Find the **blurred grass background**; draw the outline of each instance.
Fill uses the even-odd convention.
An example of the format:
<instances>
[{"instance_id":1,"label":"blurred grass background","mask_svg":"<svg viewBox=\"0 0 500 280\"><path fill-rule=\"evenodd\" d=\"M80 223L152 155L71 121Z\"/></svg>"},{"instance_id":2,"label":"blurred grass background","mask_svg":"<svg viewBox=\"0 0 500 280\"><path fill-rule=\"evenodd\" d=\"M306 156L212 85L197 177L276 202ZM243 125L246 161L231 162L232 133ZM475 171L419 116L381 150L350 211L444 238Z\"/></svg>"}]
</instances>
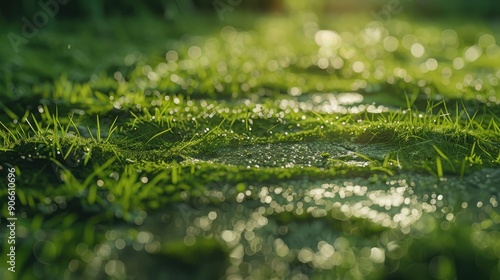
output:
<instances>
[{"instance_id":1,"label":"blurred grass background","mask_svg":"<svg viewBox=\"0 0 500 280\"><path fill-rule=\"evenodd\" d=\"M219 0L151 0L137 1L127 0L118 2L107 0L59 0L66 3L56 16L61 18L98 19L108 16L121 15L125 16L134 15L150 15L168 17L193 12L216 13L214 4L225 4L241 9L280 12L285 12L294 7L301 6L314 7L319 10L325 11L341 11L345 12L379 10L389 6L403 8L405 13L421 16L429 16L433 17L466 15L472 17L498 19L500 15L500 2L487 0L468 1L470 0L444 1L418 0L358 0L348 1L320 0L308 2L297 0L241 0L237 1ZM3 20L19 20L24 16L29 16L40 10L39 1L24 0L20 1L0 1L0 15ZM58 0L44 0L43 3L55 2L59 3Z\"/></svg>"}]
</instances>

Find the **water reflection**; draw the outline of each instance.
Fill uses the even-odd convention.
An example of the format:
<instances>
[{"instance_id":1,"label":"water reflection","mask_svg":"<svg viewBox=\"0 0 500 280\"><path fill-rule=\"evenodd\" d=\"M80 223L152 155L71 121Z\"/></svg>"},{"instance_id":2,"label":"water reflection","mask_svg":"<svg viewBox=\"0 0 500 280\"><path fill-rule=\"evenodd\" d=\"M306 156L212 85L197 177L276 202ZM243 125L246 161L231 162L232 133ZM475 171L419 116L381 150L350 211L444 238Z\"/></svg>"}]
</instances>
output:
<instances>
[{"instance_id":1,"label":"water reflection","mask_svg":"<svg viewBox=\"0 0 500 280\"><path fill-rule=\"evenodd\" d=\"M306 180L264 185L248 185L246 189L227 195L215 189L207 190L204 195L209 204L180 203L166 212L148 215L143 224L136 227L110 230L105 234L108 241L92 249L81 243L77 249L83 261L89 263L87 269L110 276L134 275L134 268L128 269L130 263L149 261L162 255L193 255L199 250L205 250L227 252L228 262L218 277L229 279L243 279L247 277L262 279L278 278L303 279L325 272L336 277L359 278L380 273L385 269L394 269L404 262L409 250L415 250L411 243L436 231L449 231L472 224L471 240L477 248L485 250L495 239L495 229L499 229L500 217L495 209L498 205L497 197L483 191L471 197L465 187L477 179L478 174L468 177L465 182L452 178L444 180L416 175L398 176L376 181L360 178L313 181ZM137 252L145 252L149 257L141 260L126 254L131 249Z\"/></svg>"}]
</instances>

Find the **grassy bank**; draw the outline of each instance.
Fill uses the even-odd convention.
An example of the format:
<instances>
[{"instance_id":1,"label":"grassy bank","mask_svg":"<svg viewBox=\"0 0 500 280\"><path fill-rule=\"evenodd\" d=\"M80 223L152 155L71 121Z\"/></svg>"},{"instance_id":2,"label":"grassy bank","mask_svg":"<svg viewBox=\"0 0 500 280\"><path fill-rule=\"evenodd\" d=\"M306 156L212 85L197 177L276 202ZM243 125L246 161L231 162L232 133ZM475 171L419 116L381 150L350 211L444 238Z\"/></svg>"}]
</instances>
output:
<instances>
[{"instance_id":1,"label":"grassy bank","mask_svg":"<svg viewBox=\"0 0 500 280\"><path fill-rule=\"evenodd\" d=\"M309 13L286 16L246 14L238 11L227 14L225 21L208 24L210 16L168 22L151 18L113 19L86 27L70 21L43 30L15 53L11 45L2 45L0 55L7 58L1 67L0 159L5 177L9 168L16 168L17 262L15 278L30 279L53 277L70 279L107 278L167 279L270 278L305 279L399 279L444 279L467 275L493 279L498 276L498 193L500 153L499 102L498 88L500 49L496 42L497 30L482 22L463 23L445 19L427 23L401 16L388 22L373 21L373 17L360 14L319 16ZM4 32L18 32L18 26L6 26ZM14 275L3 269L5 280Z\"/></svg>"}]
</instances>

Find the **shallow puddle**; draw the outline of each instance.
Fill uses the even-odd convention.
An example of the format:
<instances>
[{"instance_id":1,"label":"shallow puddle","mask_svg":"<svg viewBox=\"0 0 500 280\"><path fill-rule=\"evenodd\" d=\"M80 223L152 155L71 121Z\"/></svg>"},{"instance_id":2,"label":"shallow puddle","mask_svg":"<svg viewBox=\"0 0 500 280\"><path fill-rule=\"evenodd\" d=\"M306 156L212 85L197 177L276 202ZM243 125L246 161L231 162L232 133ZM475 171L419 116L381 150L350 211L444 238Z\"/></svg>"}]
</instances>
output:
<instances>
[{"instance_id":1,"label":"shallow puddle","mask_svg":"<svg viewBox=\"0 0 500 280\"><path fill-rule=\"evenodd\" d=\"M199 264L209 264L225 279L242 279L248 277L260 279L282 278L293 279L308 279L315 275L326 273L329 277L350 279L375 278L383 271L398 268L410 252L419 251L411 244L434 233L449 234L448 238L458 243L461 239L455 234L469 234L476 251L484 250L484 241L473 239L493 233L499 228L500 218L497 213L497 185L500 175L496 170L483 170L467 177L462 181L457 178L442 179L414 174L400 175L378 180L362 178L339 178L331 180L313 181L308 180L283 182L278 184L250 185L243 191L237 191L235 186L207 186L202 198L191 198L184 196L186 203L178 203L168 211L151 214L140 227L107 230L108 241L85 253L102 259L100 264L87 266L90 274L134 277L137 271L142 271L153 262L162 261L163 254L182 257L184 251L200 252ZM157 275L167 275L178 270L174 263L155 268ZM114 256L112 268L102 256L102 252ZM181 274L181 278L186 279L200 275L199 271ZM216 255L219 250L230 257L225 261L222 255ZM476 188L472 196L470 188ZM429 247L441 245L429 243ZM137 254L141 254L144 258L137 258Z\"/></svg>"},{"instance_id":2,"label":"shallow puddle","mask_svg":"<svg viewBox=\"0 0 500 280\"><path fill-rule=\"evenodd\" d=\"M247 146L227 147L217 149L217 157L212 159L215 162L234 165L241 165L253 167L283 167L306 166L315 166L320 167L325 165L328 157L339 159L352 158L354 153L338 144L321 141L315 142L280 143L256 144Z\"/></svg>"}]
</instances>

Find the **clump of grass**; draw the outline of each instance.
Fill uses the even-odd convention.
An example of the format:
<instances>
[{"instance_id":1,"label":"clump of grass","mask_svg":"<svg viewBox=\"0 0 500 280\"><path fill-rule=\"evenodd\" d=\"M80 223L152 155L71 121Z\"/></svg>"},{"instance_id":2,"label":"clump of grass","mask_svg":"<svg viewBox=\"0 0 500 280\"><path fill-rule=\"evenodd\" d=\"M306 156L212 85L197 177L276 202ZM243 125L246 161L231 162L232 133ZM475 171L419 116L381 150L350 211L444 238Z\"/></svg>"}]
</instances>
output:
<instances>
[{"instance_id":1,"label":"clump of grass","mask_svg":"<svg viewBox=\"0 0 500 280\"><path fill-rule=\"evenodd\" d=\"M413 168L423 167L437 176L442 177L445 173L458 174L463 177L466 173L474 169L473 167L481 168L485 162L494 163L498 146L492 140L498 137L498 130L490 129L498 126L495 120L487 115L480 118L477 113L471 116L465 108L459 108L458 102L454 111L449 110L446 102L442 101L435 105L430 102L424 112L415 110L407 98L409 109L379 115L377 121L370 121L368 125L354 128L359 143L392 143L398 148L397 157L398 165L407 165ZM484 119L490 119L486 126ZM435 113L436 107L442 107ZM435 166L431 168L433 162Z\"/></svg>"}]
</instances>

